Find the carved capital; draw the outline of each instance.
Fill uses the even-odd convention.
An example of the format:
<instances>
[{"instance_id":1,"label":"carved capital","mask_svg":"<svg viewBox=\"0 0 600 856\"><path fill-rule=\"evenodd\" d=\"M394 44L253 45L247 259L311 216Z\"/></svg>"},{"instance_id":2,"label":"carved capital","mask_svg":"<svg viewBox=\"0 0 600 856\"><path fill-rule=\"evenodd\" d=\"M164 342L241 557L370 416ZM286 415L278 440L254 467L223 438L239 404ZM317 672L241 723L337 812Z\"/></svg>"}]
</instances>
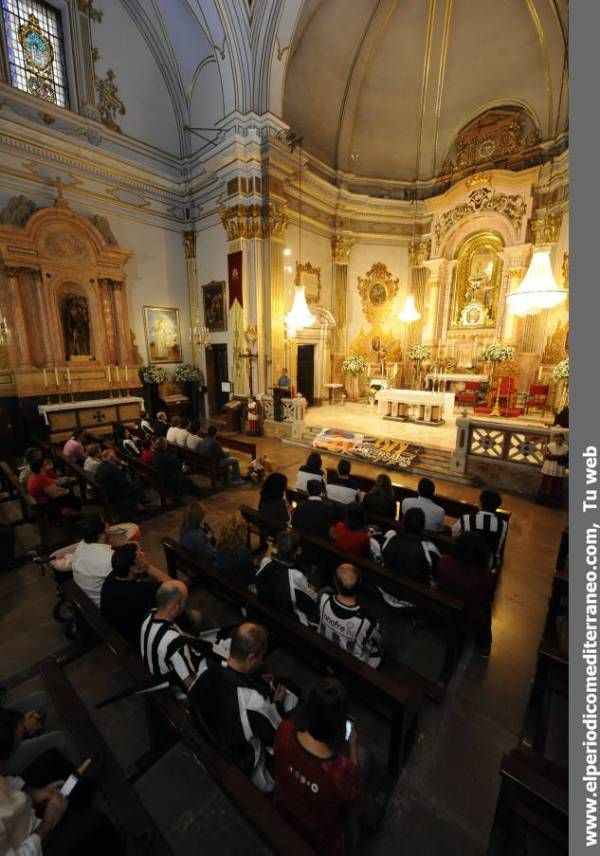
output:
<instances>
[{"instance_id":1,"label":"carved capital","mask_svg":"<svg viewBox=\"0 0 600 856\"><path fill-rule=\"evenodd\" d=\"M222 208L220 212L221 221L226 231L228 240L233 241L241 238L248 239L260 239L274 237L280 237L283 233L288 222L286 206L272 202L261 205L255 203L247 205L239 204Z\"/></svg>"},{"instance_id":2,"label":"carved capital","mask_svg":"<svg viewBox=\"0 0 600 856\"><path fill-rule=\"evenodd\" d=\"M196 234L194 230L186 230L183 234L183 240L185 255L186 259L195 259L196 255Z\"/></svg>"},{"instance_id":3,"label":"carved capital","mask_svg":"<svg viewBox=\"0 0 600 856\"><path fill-rule=\"evenodd\" d=\"M355 243L355 239L353 238L341 235L336 235L331 239L333 263L340 265L348 265L350 253Z\"/></svg>"},{"instance_id":4,"label":"carved capital","mask_svg":"<svg viewBox=\"0 0 600 856\"><path fill-rule=\"evenodd\" d=\"M548 214L542 218L531 221L531 227L534 245L541 246L551 244L557 241L562 221L562 212L555 212L557 213Z\"/></svg>"},{"instance_id":5,"label":"carved capital","mask_svg":"<svg viewBox=\"0 0 600 856\"><path fill-rule=\"evenodd\" d=\"M430 258L431 250L431 240L422 240L416 239L409 244L409 255L410 265L413 267L419 267Z\"/></svg>"}]
</instances>

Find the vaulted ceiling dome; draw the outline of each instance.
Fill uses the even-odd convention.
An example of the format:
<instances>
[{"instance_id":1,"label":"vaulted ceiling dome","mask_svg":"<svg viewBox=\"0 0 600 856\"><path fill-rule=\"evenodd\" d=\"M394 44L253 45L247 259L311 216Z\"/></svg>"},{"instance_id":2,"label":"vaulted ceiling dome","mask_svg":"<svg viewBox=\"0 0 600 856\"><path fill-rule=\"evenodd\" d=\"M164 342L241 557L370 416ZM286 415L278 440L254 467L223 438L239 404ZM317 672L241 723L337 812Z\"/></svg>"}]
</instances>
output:
<instances>
[{"instance_id":1,"label":"vaulted ceiling dome","mask_svg":"<svg viewBox=\"0 0 600 856\"><path fill-rule=\"evenodd\" d=\"M284 93L283 119L303 136L305 149L330 167L370 179L420 180L426 181L440 174L455 148L459 132L492 107L516 111L526 119L523 133L542 142L554 139L567 129L568 114L565 54L568 0L313 0L305 0L291 46Z\"/></svg>"}]
</instances>

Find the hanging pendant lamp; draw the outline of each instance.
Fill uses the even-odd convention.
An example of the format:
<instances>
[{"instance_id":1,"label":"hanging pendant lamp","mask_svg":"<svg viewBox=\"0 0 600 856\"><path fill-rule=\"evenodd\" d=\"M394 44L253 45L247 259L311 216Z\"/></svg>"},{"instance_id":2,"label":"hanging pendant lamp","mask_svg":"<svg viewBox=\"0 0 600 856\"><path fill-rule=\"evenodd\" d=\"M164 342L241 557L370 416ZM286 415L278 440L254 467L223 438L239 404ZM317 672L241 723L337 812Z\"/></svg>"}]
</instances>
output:
<instances>
[{"instance_id":1,"label":"hanging pendant lamp","mask_svg":"<svg viewBox=\"0 0 600 856\"><path fill-rule=\"evenodd\" d=\"M556 307L566 299L568 294L568 290L559 288L554 278L550 261L550 250L541 248L534 250L529 267L522 282L516 290L506 297L508 311L520 317Z\"/></svg>"},{"instance_id":2,"label":"hanging pendant lamp","mask_svg":"<svg viewBox=\"0 0 600 856\"><path fill-rule=\"evenodd\" d=\"M417 310L414 297L411 293L406 298L402 309L399 315L399 320L408 324L415 322L421 318L421 313Z\"/></svg>"}]
</instances>

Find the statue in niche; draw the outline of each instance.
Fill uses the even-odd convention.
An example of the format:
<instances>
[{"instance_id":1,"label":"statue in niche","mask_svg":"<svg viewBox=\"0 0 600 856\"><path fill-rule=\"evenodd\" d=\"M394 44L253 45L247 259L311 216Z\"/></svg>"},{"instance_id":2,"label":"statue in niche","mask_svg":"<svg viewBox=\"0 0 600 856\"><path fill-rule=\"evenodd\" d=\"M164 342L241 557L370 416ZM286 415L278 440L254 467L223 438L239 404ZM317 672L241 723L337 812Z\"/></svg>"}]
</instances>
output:
<instances>
[{"instance_id":1,"label":"statue in niche","mask_svg":"<svg viewBox=\"0 0 600 856\"><path fill-rule=\"evenodd\" d=\"M4 225L25 226L27 222L36 209L36 204L23 195L10 198L6 206L0 213L0 224Z\"/></svg>"},{"instance_id":2,"label":"statue in niche","mask_svg":"<svg viewBox=\"0 0 600 856\"><path fill-rule=\"evenodd\" d=\"M66 359L70 359L74 357L91 356L91 347L89 310L87 298L80 295L71 293L64 296L62 303L62 312Z\"/></svg>"},{"instance_id":3,"label":"statue in niche","mask_svg":"<svg viewBox=\"0 0 600 856\"><path fill-rule=\"evenodd\" d=\"M498 297L501 281L501 259L502 241L496 234L483 232L475 234L465 241L458 253L452 290L451 327L493 326L496 318Z\"/></svg>"},{"instance_id":4,"label":"statue in niche","mask_svg":"<svg viewBox=\"0 0 600 856\"><path fill-rule=\"evenodd\" d=\"M114 247L118 247L118 243L111 229L108 219L101 215L95 214L97 215L92 215L88 218L100 233L106 242L108 246Z\"/></svg>"}]
</instances>

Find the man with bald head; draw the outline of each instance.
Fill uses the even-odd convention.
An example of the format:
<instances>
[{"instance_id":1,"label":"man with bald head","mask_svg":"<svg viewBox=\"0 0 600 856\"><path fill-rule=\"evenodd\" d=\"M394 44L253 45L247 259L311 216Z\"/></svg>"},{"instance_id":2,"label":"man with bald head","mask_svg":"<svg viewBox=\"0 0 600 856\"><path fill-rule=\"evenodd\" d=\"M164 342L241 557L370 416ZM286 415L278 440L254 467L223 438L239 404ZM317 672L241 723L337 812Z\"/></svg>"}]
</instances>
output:
<instances>
[{"instance_id":1,"label":"man with bald head","mask_svg":"<svg viewBox=\"0 0 600 856\"><path fill-rule=\"evenodd\" d=\"M345 563L337 568L335 574L336 594L321 593L319 608L320 617L319 632L327 638L362 661L376 668L380 665L382 654L382 637L378 622L370 617L358 601L357 594L361 580L359 570L353 564Z\"/></svg>"},{"instance_id":2,"label":"man with bald head","mask_svg":"<svg viewBox=\"0 0 600 856\"><path fill-rule=\"evenodd\" d=\"M250 622L244 622L235 629L231 639L230 654L225 667L218 659L208 657L206 668L195 683L190 695L193 710L209 728L218 744L251 779L262 792L269 793L273 788L273 781L269 769L275 735L283 714L288 712L297 704L298 698L282 685L274 683L271 677L263 674L262 667L268 644L267 632L263 626Z\"/></svg>"},{"instance_id":3,"label":"man with bald head","mask_svg":"<svg viewBox=\"0 0 600 856\"><path fill-rule=\"evenodd\" d=\"M188 596L187 586L179 580L169 580L161 584L157 591L155 600L156 608L149 613L142 625L140 637L141 654L145 664L153 675L169 677L182 687L185 691L189 691L197 679L199 673L205 666L204 658L198 655L190 646L191 638L184 634L176 622L185 608Z\"/></svg>"}]
</instances>

